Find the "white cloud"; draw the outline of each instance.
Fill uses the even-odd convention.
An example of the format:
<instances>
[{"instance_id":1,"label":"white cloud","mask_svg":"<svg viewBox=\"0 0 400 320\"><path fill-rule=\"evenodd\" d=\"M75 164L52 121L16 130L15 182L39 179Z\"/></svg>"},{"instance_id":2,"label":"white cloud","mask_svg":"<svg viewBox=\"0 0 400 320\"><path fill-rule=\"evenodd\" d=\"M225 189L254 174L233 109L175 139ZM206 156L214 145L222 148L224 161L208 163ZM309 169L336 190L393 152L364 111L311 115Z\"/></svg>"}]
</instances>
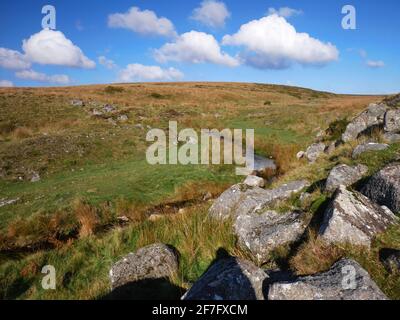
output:
<instances>
[{"instance_id":1,"label":"white cloud","mask_svg":"<svg viewBox=\"0 0 400 320\"><path fill-rule=\"evenodd\" d=\"M304 12L301 10L294 9L289 7L282 7L278 9L272 8L272 7L268 9L268 15L276 14L280 16L285 18L289 18L293 16L300 15Z\"/></svg>"},{"instance_id":2,"label":"white cloud","mask_svg":"<svg viewBox=\"0 0 400 320\"><path fill-rule=\"evenodd\" d=\"M25 69L30 67L31 65L26 56L17 51L8 49L6 48L0 48L0 66L7 69Z\"/></svg>"},{"instance_id":3,"label":"white cloud","mask_svg":"<svg viewBox=\"0 0 400 320\"><path fill-rule=\"evenodd\" d=\"M181 35L172 43L167 43L159 49L155 51L155 57L158 62L163 63L170 61L194 63L213 63L233 67L239 64L237 60L229 55L221 51L221 49L217 41L212 35L201 32L191 31Z\"/></svg>"},{"instance_id":4,"label":"white cloud","mask_svg":"<svg viewBox=\"0 0 400 320\"><path fill-rule=\"evenodd\" d=\"M366 63L368 67L373 68L381 68L385 67L385 65L384 61L378 60L374 61L376 60L367 60Z\"/></svg>"},{"instance_id":5,"label":"white cloud","mask_svg":"<svg viewBox=\"0 0 400 320\"><path fill-rule=\"evenodd\" d=\"M27 80L31 80L35 81L52 83L57 84L61 84L65 85L70 83L70 78L66 75L59 74L55 75L45 75L47 74L37 72L33 70L25 70L21 71L15 73L16 77L22 79Z\"/></svg>"},{"instance_id":6,"label":"white cloud","mask_svg":"<svg viewBox=\"0 0 400 320\"><path fill-rule=\"evenodd\" d=\"M43 30L33 35L27 40L23 40L23 45L22 47L30 61L41 64L48 65L58 65L74 67L89 68L94 68L96 64L84 55L81 49L75 45L68 39L64 36L63 32L44 29Z\"/></svg>"},{"instance_id":7,"label":"white cloud","mask_svg":"<svg viewBox=\"0 0 400 320\"><path fill-rule=\"evenodd\" d=\"M12 81L6 80L0 80L0 87L14 87L14 85Z\"/></svg>"},{"instance_id":8,"label":"white cloud","mask_svg":"<svg viewBox=\"0 0 400 320\"><path fill-rule=\"evenodd\" d=\"M243 46L246 50L241 53L241 58L243 62L254 67L264 69L281 69L290 67L294 62L303 65L324 65L330 62L338 59L339 53L336 47L330 43L324 43L317 39L311 37L306 33L300 33L282 17L274 14L257 20L251 21L241 26L239 31L233 35L225 35L222 42L224 45Z\"/></svg>"},{"instance_id":9,"label":"white cloud","mask_svg":"<svg viewBox=\"0 0 400 320\"><path fill-rule=\"evenodd\" d=\"M108 59L104 56L99 56L98 59L99 63L104 66L108 69L111 69L109 70L116 68L117 66L113 60L109 59Z\"/></svg>"},{"instance_id":10,"label":"white cloud","mask_svg":"<svg viewBox=\"0 0 400 320\"><path fill-rule=\"evenodd\" d=\"M128 64L126 68L120 71L119 76L117 81L120 82L150 81L168 81L179 80L183 78L183 73L178 70L174 68L163 69L158 66L147 66L140 64Z\"/></svg>"},{"instance_id":11,"label":"white cloud","mask_svg":"<svg viewBox=\"0 0 400 320\"><path fill-rule=\"evenodd\" d=\"M191 17L192 19L200 22L207 26L215 28L223 27L225 24L225 20L230 17L230 13L224 3L219 1L211 0L204 0L198 8L194 9L193 13Z\"/></svg>"},{"instance_id":12,"label":"white cloud","mask_svg":"<svg viewBox=\"0 0 400 320\"><path fill-rule=\"evenodd\" d=\"M157 16L154 12L149 10L145 10L141 11L138 7L132 7L125 13L117 13L109 15L108 20L108 26L114 28L123 28L128 29L140 34L145 35L157 35L171 37L176 36L175 28L172 22L166 18L163 17L159 18Z\"/></svg>"}]
</instances>

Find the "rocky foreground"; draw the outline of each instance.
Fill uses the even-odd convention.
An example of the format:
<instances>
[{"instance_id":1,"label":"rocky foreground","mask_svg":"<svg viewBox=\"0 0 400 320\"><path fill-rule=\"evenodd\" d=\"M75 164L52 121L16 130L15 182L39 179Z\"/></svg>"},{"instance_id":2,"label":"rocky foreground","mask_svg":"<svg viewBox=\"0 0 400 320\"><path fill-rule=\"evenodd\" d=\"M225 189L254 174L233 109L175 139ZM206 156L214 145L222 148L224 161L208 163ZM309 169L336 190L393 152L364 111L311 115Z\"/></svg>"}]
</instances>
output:
<instances>
[{"instance_id":1,"label":"rocky foreground","mask_svg":"<svg viewBox=\"0 0 400 320\"><path fill-rule=\"evenodd\" d=\"M273 189L264 189L264 180L256 175L247 177L245 181L226 190L213 204L209 210L209 218L219 221L230 219L233 224L233 231L237 238L237 245L252 257L252 262L222 253L201 277L181 298L189 300L387 300L385 295L358 262L343 257L324 272L304 277L295 276L283 270L267 270L260 267L268 262L273 251L282 246L291 246L300 241L310 227L310 217L303 212L296 210L283 212L272 209L275 204L289 199L296 193L301 200L307 197L311 182L304 180L294 181ZM392 227L399 227L399 218L395 215L400 213L400 162L395 161L388 164L371 177L367 177L369 168L363 165L351 166L341 163L331 170L325 182L324 191L332 196L323 213L317 229L318 237L327 244L349 244L369 249L374 238ZM319 140L305 151L299 152L298 157L314 163L324 154L329 154L344 143L353 142L362 137L370 139L354 147L352 157L355 159L365 152L386 150L391 143L400 142L400 95L376 104L372 104L363 112L349 123L341 138L327 145ZM110 273L112 291L117 297L130 298L135 297L132 285L136 283L171 278L178 273L179 254L175 249L163 244L153 244L127 256L112 266ZM381 249L381 262L388 271L393 273L400 272L400 248ZM372 140L371 132L379 131L387 143Z\"/></svg>"}]
</instances>

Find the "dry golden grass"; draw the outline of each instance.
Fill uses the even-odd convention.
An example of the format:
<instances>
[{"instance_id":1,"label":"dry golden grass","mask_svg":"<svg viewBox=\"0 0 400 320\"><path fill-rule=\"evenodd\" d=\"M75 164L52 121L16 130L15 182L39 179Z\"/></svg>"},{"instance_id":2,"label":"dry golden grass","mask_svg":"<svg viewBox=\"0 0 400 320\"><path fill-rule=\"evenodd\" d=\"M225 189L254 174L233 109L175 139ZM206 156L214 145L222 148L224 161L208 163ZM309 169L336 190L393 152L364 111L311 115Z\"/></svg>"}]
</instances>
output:
<instances>
[{"instance_id":1,"label":"dry golden grass","mask_svg":"<svg viewBox=\"0 0 400 320\"><path fill-rule=\"evenodd\" d=\"M74 204L74 213L76 216L80 226L79 233L79 237L82 238L90 236L94 234L99 223L99 219L95 208L78 200Z\"/></svg>"},{"instance_id":2,"label":"dry golden grass","mask_svg":"<svg viewBox=\"0 0 400 320\"><path fill-rule=\"evenodd\" d=\"M18 140L27 138L32 137L33 133L33 132L30 128L24 127L19 127L15 129L14 129L11 134L12 138Z\"/></svg>"},{"instance_id":3,"label":"dry golden grass","mask_svg":"<svg viewBox=\"0 0 400 320\"><path fill-rule=\"evenodd\" d=\"M290 265L293 270L299 275L308 275L313 274L324 271L330 268L334 262L340 259L343 254L343 250L339 249L339 248L329 244L324 243L324 241L317 237L316 233L313 231L309 231L308 235L308 239L298 250L295 256L290 259Z\"/></svg>"}]
</instances>

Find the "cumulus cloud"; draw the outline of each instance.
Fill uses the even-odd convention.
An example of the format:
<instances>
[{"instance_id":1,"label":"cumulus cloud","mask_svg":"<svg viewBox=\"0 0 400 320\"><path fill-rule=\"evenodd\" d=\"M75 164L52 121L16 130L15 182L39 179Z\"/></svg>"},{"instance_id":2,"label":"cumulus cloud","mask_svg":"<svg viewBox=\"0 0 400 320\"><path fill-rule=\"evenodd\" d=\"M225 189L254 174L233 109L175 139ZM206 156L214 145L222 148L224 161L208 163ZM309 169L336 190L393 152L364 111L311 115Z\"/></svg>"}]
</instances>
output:
<instances>
[{"instance_id":1,"label":"cumulus cloud","mask_svg":"<svg viewBox=\"0 0 400 320\"><path fill-rule=\"evenodd\" d=\"M116 68L117 66L113 60L109 59L104 56L99 56L98 59L99 63L104 66L108 69L111 69L109 70Z\"/></svg>"},{"instance_id":2,"label":"cumulus cloud","mask_svg":"<svg viewBox=\"0 0 400 320\"><path fill-rule=\"evenodd\" d=\"M124 82L147 81L170 81L179 80L183 78L183 73L178 70L174 68L163 69L158 66L147 66L140 64L129 64L124 69L120 71L117 82Z\"/></svg>"},{"instance_id":3,"label":"cumulus cloud","mask_svg":"<svg viewBox=\"0 0 400 320\"><path fill-rule=\"evenodd\" d=\"M171 37L176 36L175 28L172 22L168 19L163 17L159 18L154 12L149 10L145 10L141 11L138 7L132 7L125 13L116 13L109 15L108 20L108 26L112 28L123 28L128 29L140 34L145 35L155 35Z\"/></svg>"},{"instance_id":4,"label":"cumulus cloud","mask_svg":"<svg viewBox=\"0 0 400 320\"><path fill-rule=\"evenodd\" d=\"M59 74L55 75L49 75L42 73L37 72L33 70L25 70L21 71L15 73L16 77L22 79L27 80L31 80L35 81L52 83L57 84L61 84L65 85L70 83L70 78L66 75Z\"/></svg>"},{"instance_id":5,"label":"cumulus cloud","mask_svg":"<svg viewBox=\"0 0 400 320\"><path fill-rule=\"evenodd\" d=\"M293 16L301 15L304 12L301 10L299 10L288 7L282 7L278 9L272 8L272 7L268 9L268 15L276 14L280 16L285 18L289 18Z\"/></svg>"},{"instance_id":6,"label":"cumulus cloud","mask_svg":"<svg viewBox=\"0 0 400 320\"><path fill-rule=\"evenodd\" d=\"M0 80L0 87L14 87L14 85L12 81L6 80Z\"/></svg>"},{"instance_id":7,"label":"cumulus cloud","mask_svg":"<svg viewBox=\"0 0 400 320\"><path fill-rule=\"evenodd\" d=\"M194 63L211 63L223 65L231 67L237 66L239 64L237 60L229 55L221 51L219 44L213 36L202 32L190 31L179 36L174 42L166 44L159 49L155 51L154 57L158 62L163 63L170 61Z\"/></svg>"},{"instance_id":8,"label":"cumulus cloud","mask_svg":"<svg viewBox=\"0 0 400 320\"><path fill-rule=\"evenodd\" d=\"M257 20L254 20L242 25L236 34L224 36L222 43L226 45L240 46L246 48L240 55L243 62L254 67L264 69L281 69L290 67L294 62L303 65L324 65L330 62L338 59L339 53L336 47L330 43L324 43L317 39L313 38L308 33L300 33L282 17L274 14Z\"/></svg>"},{"instance_id":9,"label":"cumulus cloud","mask_svg":"<svg viewBox=\"0 0 400 320\"><path fill-rule=\"evenodd\" d=\"M17 51L8 49L6 48L0 48L0 66L7 69L26 69L30 67L31 65L26 56Z\"/></svg>"},{"instance_id":10,"label":"cumulus cloud","mask_svg":"<svg viewBox=\"0 0 400 320\"><path fill-rule=\"evenodd\" d=\"M194 9L193 13L191 17L192 19L197 21L207 26L215 28L223 27L225 24L225 20L230 17L230 13L224 3L219 1L211 0L204 0L198 8Z\"/></svg>"},{"instance_id":11,"label":"cumulus cloud","mask_svg":"<svg viewBox=\"0 0 400 320\"><path fill-rule=\"evenodd\" d=\"M46 29L45 29L33 35L27 40L23 40L23 45L22 47L28 59L33 62L46 65L56 65L85 68L94 68L96 64L84 55L81 49L72 43L72 41L66 38L63 32Z\"/></svg>"},{"instance_id":12,"label":"cumulus cloud","mask_svg":"<svg viewBox=\"0 0 400 320\"><path fill-rule=\"evenodd\" d=\"M381 68L385 67L385 65L384 61L378 60L367 60L366 63L368 67L373 68Z\"/></svg>"}]
</instances>

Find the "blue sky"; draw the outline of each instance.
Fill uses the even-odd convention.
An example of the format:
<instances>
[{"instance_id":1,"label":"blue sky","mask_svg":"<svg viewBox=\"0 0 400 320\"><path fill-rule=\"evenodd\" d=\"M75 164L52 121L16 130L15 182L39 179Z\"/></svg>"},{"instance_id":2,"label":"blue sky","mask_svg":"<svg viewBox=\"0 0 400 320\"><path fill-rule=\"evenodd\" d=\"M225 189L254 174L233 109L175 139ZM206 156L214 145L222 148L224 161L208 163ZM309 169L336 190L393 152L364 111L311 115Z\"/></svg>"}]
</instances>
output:
<instances>
[{"instance_id":1,"label":"blue sky","mask_svg":"<svg viewBox=\"0 0 400 320\"><path fill-rule=\"evenodd\" d=\"M400 4L398 0L376 0L326 1L304 0L288 1L224 0L213 6L201 0L137 1L128 0L110 1L87 0L83 1L72 1L1 0L0 5L0 84L22 86L76 85L98 83L149 81L219 81L273 83L286 84L341 93L392 93L400 91L400 43L398 33L400 29ZM341 25L343 16L341 7L349 3L356 8L357 30L344 30ZM42 30L42 7L47 4L53 5L56 9L56 30ZM135 12L128 14L131 7L136 7Z\"/></svg>"}]
</instances>

